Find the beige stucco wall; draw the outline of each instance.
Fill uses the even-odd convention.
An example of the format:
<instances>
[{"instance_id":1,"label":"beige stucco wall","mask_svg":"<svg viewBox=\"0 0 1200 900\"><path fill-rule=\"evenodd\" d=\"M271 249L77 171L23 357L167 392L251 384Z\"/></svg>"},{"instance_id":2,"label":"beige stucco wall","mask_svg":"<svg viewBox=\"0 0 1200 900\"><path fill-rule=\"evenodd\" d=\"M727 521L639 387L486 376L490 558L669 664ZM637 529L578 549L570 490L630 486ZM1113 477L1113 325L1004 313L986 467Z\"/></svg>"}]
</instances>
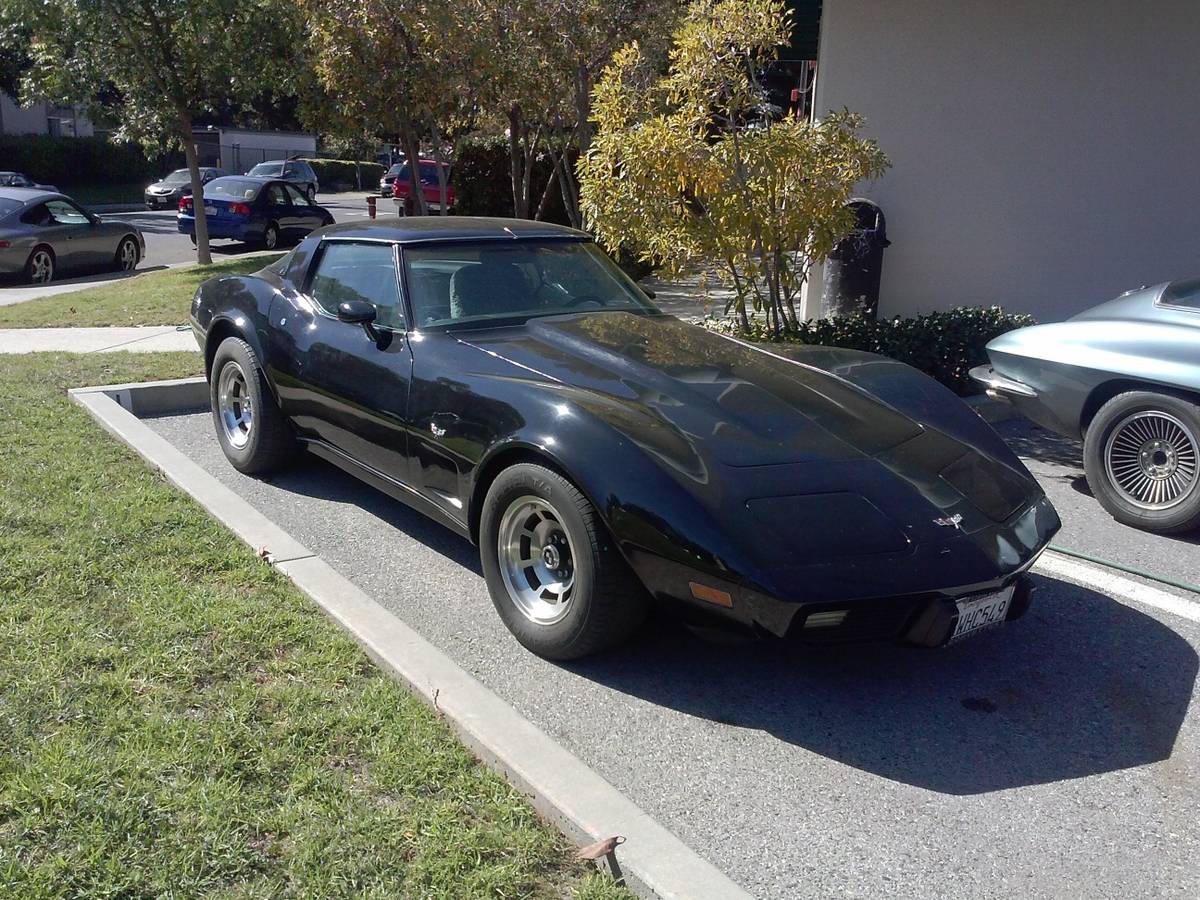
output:
<instances>
[{"instance_id":1,"label":"beige stucco wall","mask_svg":"<svg viewBox=\"0 0 1200 900\"><path fill-rule=\"evenodd\" d=\"M861 191L884 207L893 244L885 254L880 312L905 314L960 304L998 303L1048 319L1062 318L1136 285L1200 274L1200 0L824 0L816 109L848 107L867 116L869 129L895 164L884 178Z\"/></svg>"}]
</instances>

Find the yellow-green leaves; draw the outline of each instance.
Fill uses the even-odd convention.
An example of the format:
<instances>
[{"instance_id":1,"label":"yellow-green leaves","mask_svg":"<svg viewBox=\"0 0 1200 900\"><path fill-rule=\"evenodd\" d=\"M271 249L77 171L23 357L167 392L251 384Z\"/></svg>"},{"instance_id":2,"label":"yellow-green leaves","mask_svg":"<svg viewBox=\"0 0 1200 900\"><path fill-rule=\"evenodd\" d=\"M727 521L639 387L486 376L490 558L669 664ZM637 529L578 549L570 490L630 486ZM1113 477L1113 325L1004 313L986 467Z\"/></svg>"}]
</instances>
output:
<instances>
[{"instance_id":1,"label":"yellow-green leaves","mask_svg":"<svg viewBox=\"0 0 1200 900\"><path fill-rule=\"evenodd\" d=\"M579 163L582 207L588 224L609 248L622 247L672 270L698 263L713 264L735 291L734 307L745 324L750 310L762 311L772 331L796 327L795 298L813 262L825 257L854 224L844 204L857 182L880 176L889 163L874 142L859 135L863 119L843 109L815 123L770 111L759 79L791 31L789 14L780 0L695 0L675 34L666 74L651 73L635 43L616 53L594 89L591 116L598 127L589 152Z\"/></svg>"}]
</instances>

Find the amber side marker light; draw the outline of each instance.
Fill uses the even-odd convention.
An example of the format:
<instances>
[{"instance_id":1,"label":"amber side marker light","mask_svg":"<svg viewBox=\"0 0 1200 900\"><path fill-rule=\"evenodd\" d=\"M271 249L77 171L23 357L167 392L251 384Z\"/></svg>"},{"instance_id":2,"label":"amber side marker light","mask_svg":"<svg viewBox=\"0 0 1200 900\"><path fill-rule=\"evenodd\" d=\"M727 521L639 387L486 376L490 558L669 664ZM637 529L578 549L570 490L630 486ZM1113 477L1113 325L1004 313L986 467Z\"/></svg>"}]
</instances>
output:
<instances>
[{"instance_id":1,"label":"amber side marker light","mask_svg":"<svg viewBox=\"0 0 1200 900\"><path fill-rule=\"evenodd\" d=\"M697 599L715 604L727 608L732 608L733 602L732 598L730 594L712 587L694 582L688 582L692 595Z\"/></svg>"}]
</instances>

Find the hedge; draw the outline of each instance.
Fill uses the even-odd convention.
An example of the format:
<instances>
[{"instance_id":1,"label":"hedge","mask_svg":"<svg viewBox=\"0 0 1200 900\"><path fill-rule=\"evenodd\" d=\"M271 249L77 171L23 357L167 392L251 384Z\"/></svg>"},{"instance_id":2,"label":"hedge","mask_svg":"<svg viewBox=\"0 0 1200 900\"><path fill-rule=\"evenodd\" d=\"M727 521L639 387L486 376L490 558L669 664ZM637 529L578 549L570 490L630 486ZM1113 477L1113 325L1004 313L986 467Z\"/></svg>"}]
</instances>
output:
<instances>
[{"instance_id":1,"label":"hedge","mask_svg":"<svg viewBox=\"0 0 1200 900\"><path fill-rule=\"evenodd\" d=\"M930 375L960 395L978 393L978 386L969 378L968 369L987 362L986 344L1003 333L1037 323L1032 316L1007 312L999 306L985 307L960 307L910 318L875 319L857 315L805 321L796 331L785 335L781 340L798 343L849 348L880 354L908 364ZM715 330L730 332L735 325L726 319L707 319L706 324ZM772 340L770 334L759 324L752 322L751 340L762 341Z\"/></svg>"},{"instance_id":2,"label":"hedge","mask_svg":"<svg viewBox=\"0 0 1200 900\"><path fill-rule=\"evenodd\" d=\"M379 163L362 161L316 158L303 158L313 169L316 174L322 190L333 191L365 190L377 193L379 181L387 169Z\"/></svg>"},{"instance_id":3,"label":"hedge","mask_svg":"<svg viewBox=\"0 0 1200 900\"><path fill-rule=\"evenodd\" d=\"M506 137L473 137L463 141L457 146L452 175L456 196L455 214L464 215L510 217L514 215L509 149ZM542 154L536 159L531 179L531 214L536 210L552 171L552 162L548 155ZM553 189L542 220L562 224L568 224L560 193L556 185Z\"/></svg>"},{"instance_id":4,"label":"hedge","mask_svg":"<svg viewBox=\"0 0 1200 900\"><path fill-rule=\"evenodd\" d=\"M152 181L160 175L159 162L148 159L142 147L133 143L113 143L103 137L64 137L44 135L0 135L0 167L25 173L34 180L59 186L103 183L122 184Z\"/></svg>"}]
</instances>

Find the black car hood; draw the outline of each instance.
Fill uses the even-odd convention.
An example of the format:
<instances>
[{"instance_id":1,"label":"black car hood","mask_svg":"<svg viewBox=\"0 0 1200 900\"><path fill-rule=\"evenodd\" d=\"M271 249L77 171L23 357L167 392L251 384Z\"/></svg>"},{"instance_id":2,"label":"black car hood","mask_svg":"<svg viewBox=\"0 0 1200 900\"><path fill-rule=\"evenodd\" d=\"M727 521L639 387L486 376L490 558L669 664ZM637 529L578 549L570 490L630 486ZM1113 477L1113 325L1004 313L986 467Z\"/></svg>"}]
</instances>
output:
<instances>
[{"instance_id":1,"label":"black car hood","mask_svg":"<svg viewBox=\"0 0 1200 900\"><path fill-rule=\"evenodd\" d=\"M996 522L1042 494L1038 485L988 425L943 387L906 366L868 354L819 348L768 349L728 338L669 316L608 312L533 319L524 327L460 333L459 340L515 365L514 375L555 385L645 448L671 460L675 470L694 471L712 463L741 468L812 462L832 463L875 460L911 482L940 509L952 506L943 495L948 483Z\"/></svg>"},{"instance_id":2,"label":"black car hood","mask_svg":"<svg viewBox=\"0 0 1200 900\"><path fill-rule=\"evenodd\" d=\"M730 466L754 466L872 455L920 435L921 426L876 397L841 378L665 316L601 313L533 320L524 328L463 335L465 341L551 379L591 392L597 392L649 415L663 429L670 429L691 440L701 439L715 460Z\"/></svg>"}]
</instances>

